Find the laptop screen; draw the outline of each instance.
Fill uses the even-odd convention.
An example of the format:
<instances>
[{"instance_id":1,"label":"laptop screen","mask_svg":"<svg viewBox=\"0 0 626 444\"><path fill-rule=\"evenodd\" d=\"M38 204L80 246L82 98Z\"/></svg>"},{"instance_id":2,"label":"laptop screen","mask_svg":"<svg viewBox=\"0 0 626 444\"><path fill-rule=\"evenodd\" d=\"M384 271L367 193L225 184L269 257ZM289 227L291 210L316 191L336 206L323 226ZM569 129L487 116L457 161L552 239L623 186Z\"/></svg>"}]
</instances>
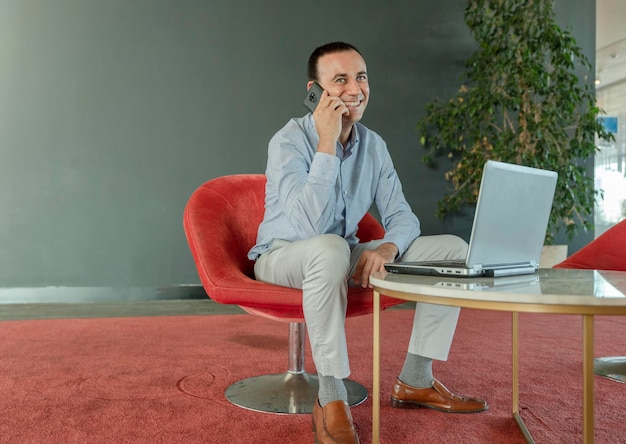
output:
<instances>
[{"instance_id":1,"label":"laptop screen","mask_svg":"<svg viewBox=\"0 0 626 444\"><path fill-rule=\"evenodd\" d=\"M481 264L487 269L500 264L539 262L551 209L557 178L557 173L550 171L494 161L486 161L470 241L467 262L469 266Z\"/></svg>"}]
</instances>

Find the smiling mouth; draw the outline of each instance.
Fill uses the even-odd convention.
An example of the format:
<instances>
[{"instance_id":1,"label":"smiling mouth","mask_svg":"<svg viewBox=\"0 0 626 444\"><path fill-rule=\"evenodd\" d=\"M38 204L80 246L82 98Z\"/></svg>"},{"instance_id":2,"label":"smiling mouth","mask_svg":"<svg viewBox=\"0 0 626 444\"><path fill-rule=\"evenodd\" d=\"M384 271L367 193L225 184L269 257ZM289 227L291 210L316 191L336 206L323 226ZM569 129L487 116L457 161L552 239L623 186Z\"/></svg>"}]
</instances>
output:
<instances>
[{"instance_id":1,"label":"smiling mouth","mask_svg":"<svg viewBox=\"0 0 626 444\"><path fill-rule=\"evenodd\" d=\"M343 103L348 107L356 107L360 105L361 103L361 101L353 101L347 102L347 101Z\"/></svg>"}]
</instances>

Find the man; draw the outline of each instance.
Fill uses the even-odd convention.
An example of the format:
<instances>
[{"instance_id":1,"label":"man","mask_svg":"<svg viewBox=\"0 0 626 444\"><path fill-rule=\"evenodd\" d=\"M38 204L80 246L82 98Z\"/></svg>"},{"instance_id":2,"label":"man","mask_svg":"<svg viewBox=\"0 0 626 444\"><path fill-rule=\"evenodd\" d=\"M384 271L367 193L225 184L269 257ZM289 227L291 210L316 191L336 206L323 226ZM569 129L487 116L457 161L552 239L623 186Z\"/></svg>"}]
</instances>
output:
<instances>
[{"instance_id":1,"label":"man","mask_svg":"<svg viewBox=\"0 0 626 444\"><path fill-rule=\"evenodd\" d=\"M455 235L420 236L420 225L405 199L385 143L380 136L359 123L367 106L370 92L365 61L355 46L341 42L333 42L320 47L311 54L308 65L308 89L316 81L324 90L314 112L292 120L270 140L268 153L265 215L258 231L257 243L248 256L255 261L255 276L260 281L302 289L304 315L319 380L319 393L312 417L316 443L358 443L343 381L350 374L344 325L348 285L369 286L370 273L384 270L384 264L395 260L464 259L468 245ZM399 408L427 407L446 412L478 412L487 409L485 401L453 395L432 376L432 359L447 360L460 309L426 304L417 304L410 342L404 365L392 391L392 406ZM356 236L357 224L374 202L377 206L385 232L384 239L361 244Z\"/></svg>"}]
</instances>

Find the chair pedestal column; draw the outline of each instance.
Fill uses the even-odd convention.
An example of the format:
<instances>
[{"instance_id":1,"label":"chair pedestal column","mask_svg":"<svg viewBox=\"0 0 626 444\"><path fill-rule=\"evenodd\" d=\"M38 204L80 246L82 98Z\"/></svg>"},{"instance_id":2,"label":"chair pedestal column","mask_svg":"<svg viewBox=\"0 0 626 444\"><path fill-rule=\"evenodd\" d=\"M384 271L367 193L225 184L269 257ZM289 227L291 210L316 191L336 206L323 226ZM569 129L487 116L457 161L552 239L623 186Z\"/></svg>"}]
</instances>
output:
<instances>
[{"instance_id":1,"label":"chair pedestal column","mask_svg":"<svg viewBox=\"0 0 626 444\"><path fill-rule=\"evenodd\" d=\"M622 356L617 356L613 357L608 357L596 358L594 361L594 374L622 383L626 383L626 357Z\"/></svg>"},{"instance_id":2,"label":"chair pedestal column","mask_svg":"<svg viewBox=\"0 0 626 444\"><path fill-rule=\"evenodd\" d=\"M234 404L247 409L264 412L280 414L301 414L312 413L314 404L317 398L319 386L317 376L309 374L304 371L305 342L305 333L304 322L291 322L289 326L289 365L286 373L259 376L246 379L235 383L228 387L225 393L228 400ZM367 390L359 383L347 379L343 381L347 387L349 405L354 406L362 403L367 397Z\"/></svg>"}]
</instances>

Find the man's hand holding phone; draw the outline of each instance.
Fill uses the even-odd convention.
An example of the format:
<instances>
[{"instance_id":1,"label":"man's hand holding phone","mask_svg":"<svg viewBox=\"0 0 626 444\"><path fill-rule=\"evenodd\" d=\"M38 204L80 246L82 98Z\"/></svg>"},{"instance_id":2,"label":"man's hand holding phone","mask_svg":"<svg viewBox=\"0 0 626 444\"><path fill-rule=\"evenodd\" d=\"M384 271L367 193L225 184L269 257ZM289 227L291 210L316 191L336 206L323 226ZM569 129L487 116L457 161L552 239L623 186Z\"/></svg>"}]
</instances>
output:
<instances>
[{"instance_id":1,"label":"man's hand holding phone","mask_svg":"<svg viewBox=\"0 0 626 444\"><path fill-rule=\"evenodd\" d=\"M315 82L311 85L304 102L307 107L312 110L317 132L319 136L318 151L334 155L336 154L336 144L339 139L342 128L342 116L350 113L344 102L339 97L331 96L325 91Z\"/></svg>"}]
</instances>

